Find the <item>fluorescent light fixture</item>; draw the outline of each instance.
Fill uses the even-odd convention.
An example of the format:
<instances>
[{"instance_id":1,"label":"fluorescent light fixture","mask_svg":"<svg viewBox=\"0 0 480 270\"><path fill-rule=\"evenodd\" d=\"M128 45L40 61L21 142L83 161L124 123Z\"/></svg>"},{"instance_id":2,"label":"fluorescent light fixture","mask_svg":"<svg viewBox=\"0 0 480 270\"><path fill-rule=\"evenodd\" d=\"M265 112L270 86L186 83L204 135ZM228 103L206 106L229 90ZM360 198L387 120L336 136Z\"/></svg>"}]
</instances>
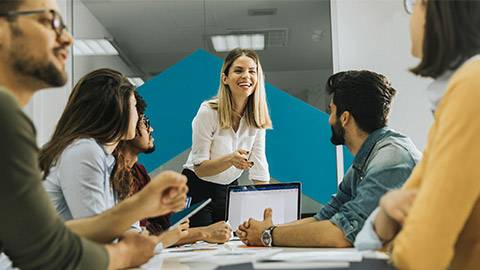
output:
<instances>
[{"instance_id":1,"label":"fluorescent light fixture","mask_svg":"<svg viewBox=\"0 0 480 270\"><path fill-rule=\"evenodd\" d=\"M130 82L133 85L137 87L142 85L143 84L144 84L143 78L142 80L140 77L127 77L127 78Z\"/></svg>"},{"instance_id":2,"label":"fluorescent light fixture","mask_svg":"<svg viewBox=\"0 0 480 270\"><path fill-rule=\"evenodd\" d=\"M265 46L265 39L263 34L255 34L251 36L252 41L251 42L253 51L254 50L263 50Z\"/></svg>"},{"instance_id":3,"label":"fluorescent light fixture","mask_svg":"<svg viewBox=\"0 0 480 270\"><path fill-rule=\"evenodd\" d=\"M78 39L80 40L75 40L73 48L74 55L80 56L89 55L118 55L119 53L109 41L105 39Z\"/></svg>"},{"instance_id":4,"label":"fluorescent light fixture","mask_svg":"<svg viewBox=\"0 0 480 270\"><path fill-rule=\"evenodd\" d=\"M211 39L215 50L219 52L226 51L228 51L227 47L226 40L223 36L212 36Z\"/></svg>"},{"instance_id":5,"label":"fluorescent light fixture","mask_svg":"<svg viewBox=\"0 0 480 270\"><path fill-rule=\"evenodd\" d=\"M240 35L219 35L211 36L211 40L214 47L215 51L220 52L227 52L233 49L238 47L243 48L257 50L265 50L265 34L242 34Z\"/></svg>"},{"instance_id":6,"label":"fluorescent light fixture","mask_svg":"<svg viewBox=\"0 0 480 270\"><path fill-rule=\"evenodd\" d=\"M239 45L240 45L239 47L243 48L247 48L249 47L251 42L251 38L247 35L241 35L239 36L238 37Z\"/></svg>"}]
</instances>

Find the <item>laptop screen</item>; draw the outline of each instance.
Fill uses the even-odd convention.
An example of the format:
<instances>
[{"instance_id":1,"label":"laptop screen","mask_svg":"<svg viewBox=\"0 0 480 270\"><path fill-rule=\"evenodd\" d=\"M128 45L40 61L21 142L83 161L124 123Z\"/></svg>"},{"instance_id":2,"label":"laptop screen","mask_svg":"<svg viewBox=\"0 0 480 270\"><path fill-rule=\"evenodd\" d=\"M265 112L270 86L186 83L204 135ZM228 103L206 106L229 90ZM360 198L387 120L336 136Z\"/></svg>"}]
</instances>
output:
<instances>
[{"instance_id":1,"label":"laptop screen","mask_svg":"<svg viewBox=\"0 0 480 270\"><path fill-rule=\"evenodd\" d=\"M300 215L300 209L301 187L299 182L293 182L291 183L285 183L261 185L229 186L227 194L226 217L232 227L233 231L237 230L239 225L251 218L258 220L263 220L264 208L272 208L273 212L272 220L274 224L281 224L291 222L299 219Z\"/></svg>"}]
</instances>

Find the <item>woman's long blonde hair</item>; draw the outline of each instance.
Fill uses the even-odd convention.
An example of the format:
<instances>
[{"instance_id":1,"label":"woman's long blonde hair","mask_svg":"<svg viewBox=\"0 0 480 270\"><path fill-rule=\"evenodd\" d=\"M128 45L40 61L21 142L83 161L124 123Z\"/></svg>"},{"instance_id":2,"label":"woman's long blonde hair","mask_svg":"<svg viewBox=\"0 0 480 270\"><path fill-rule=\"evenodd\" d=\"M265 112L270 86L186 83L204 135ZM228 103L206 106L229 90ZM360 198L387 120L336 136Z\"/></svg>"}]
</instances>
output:
<instances>
[{"instance_id":1,"label":"woman's long blonde hair","mask_svg":"<svg viewBox=\"0 0 480 270\"><path fill-rule=\"evenodd\" d=\"M257 54L253 50L247 49L236 48L228 54L223 64L220 76L220 84L217 96L218 101L210 103L210 107L218 111L219 124L221 128L231 128L233 123L234 116L232 96L231 91L228 86L222 82L222 74L228 76L231 67L234 61L240 56L244 55L254 60L257 66L257 84L252 94L248 98L244 112L246 118L247 124L256 128L267 129L271 129L272 125L266 100L265 84L263 71Z\"/></svg>"}]
</instances>

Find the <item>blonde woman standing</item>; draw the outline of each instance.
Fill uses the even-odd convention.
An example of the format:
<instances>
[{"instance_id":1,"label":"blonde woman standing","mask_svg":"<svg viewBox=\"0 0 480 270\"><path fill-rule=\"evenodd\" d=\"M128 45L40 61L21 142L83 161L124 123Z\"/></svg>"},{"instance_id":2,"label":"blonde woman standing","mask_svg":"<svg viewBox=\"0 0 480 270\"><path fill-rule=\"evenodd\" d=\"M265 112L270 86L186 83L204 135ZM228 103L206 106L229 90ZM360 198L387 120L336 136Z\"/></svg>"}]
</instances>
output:
<instances>
[{"instance_id":1,"label":"blonde woman standing","mask_svg":"<svg viewBox=\"0 0 480 270\"><path fill-rule=\"evenodd\" d=\"M270 179L267 160L265 154L265 130L272 127L266 100L264 77L258 56L253 50L236 48L227 55L222 67L218 96L202 103L198 112L192 123L192 148L182 173L188 177L189 194L192 198L192 204L212 197L212 202L193 217L190 222L191 227L206 226L225 219L226 190L228 185L234 185L238 184L237 180L244 170L249 170L249 179L256 184L268 183Z\"/></svg>"}]
</instances>

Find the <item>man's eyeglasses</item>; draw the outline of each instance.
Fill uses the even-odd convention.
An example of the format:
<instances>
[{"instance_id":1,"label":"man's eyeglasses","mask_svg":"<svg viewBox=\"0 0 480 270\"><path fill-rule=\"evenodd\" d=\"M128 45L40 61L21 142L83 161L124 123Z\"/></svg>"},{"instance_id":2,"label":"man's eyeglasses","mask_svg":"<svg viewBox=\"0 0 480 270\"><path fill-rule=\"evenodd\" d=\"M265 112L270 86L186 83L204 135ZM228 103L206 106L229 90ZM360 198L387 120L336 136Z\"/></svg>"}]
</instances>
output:
<instances>
[{"instance_id":1,"label":"man's eyeglasses","mask_svg":"<svg viewBox=\"0 0 480 270\"><path fill-rule=\"evenodd\" d=\"M404 7L407 13L410 14L412 13L414 5L415 5L416 0L404 0Z\"/></svg>"},{"instance_id":2,"label":"man's eyeglasses","mask_svg":"<svg viewBox=\"0 0 480 270\"><path fill-rule=\"evenodd\" d=\"M150 129L150 125L149 118L143 118L140 120L140 124L143 124L148 132Z\"/></svg>"},{"instance_id":3,"label":"man's eyeglasses","mask_svg":"<svg viewBox=\"0 0 480 270\"><path fill-rule=\"evenodd\" d=\"M18 11L0 12L0 17L5 16L12 16L25 15L43 13L50 13L53 15L53 19L51 20L51 24L52 28L56 33L58 38L59 37L60 37L66 28L65 24L63 22L62 18L59 13L54 10L48 9L43 9L45 10L24 11Z\"/></svg>"}]
</instances>

